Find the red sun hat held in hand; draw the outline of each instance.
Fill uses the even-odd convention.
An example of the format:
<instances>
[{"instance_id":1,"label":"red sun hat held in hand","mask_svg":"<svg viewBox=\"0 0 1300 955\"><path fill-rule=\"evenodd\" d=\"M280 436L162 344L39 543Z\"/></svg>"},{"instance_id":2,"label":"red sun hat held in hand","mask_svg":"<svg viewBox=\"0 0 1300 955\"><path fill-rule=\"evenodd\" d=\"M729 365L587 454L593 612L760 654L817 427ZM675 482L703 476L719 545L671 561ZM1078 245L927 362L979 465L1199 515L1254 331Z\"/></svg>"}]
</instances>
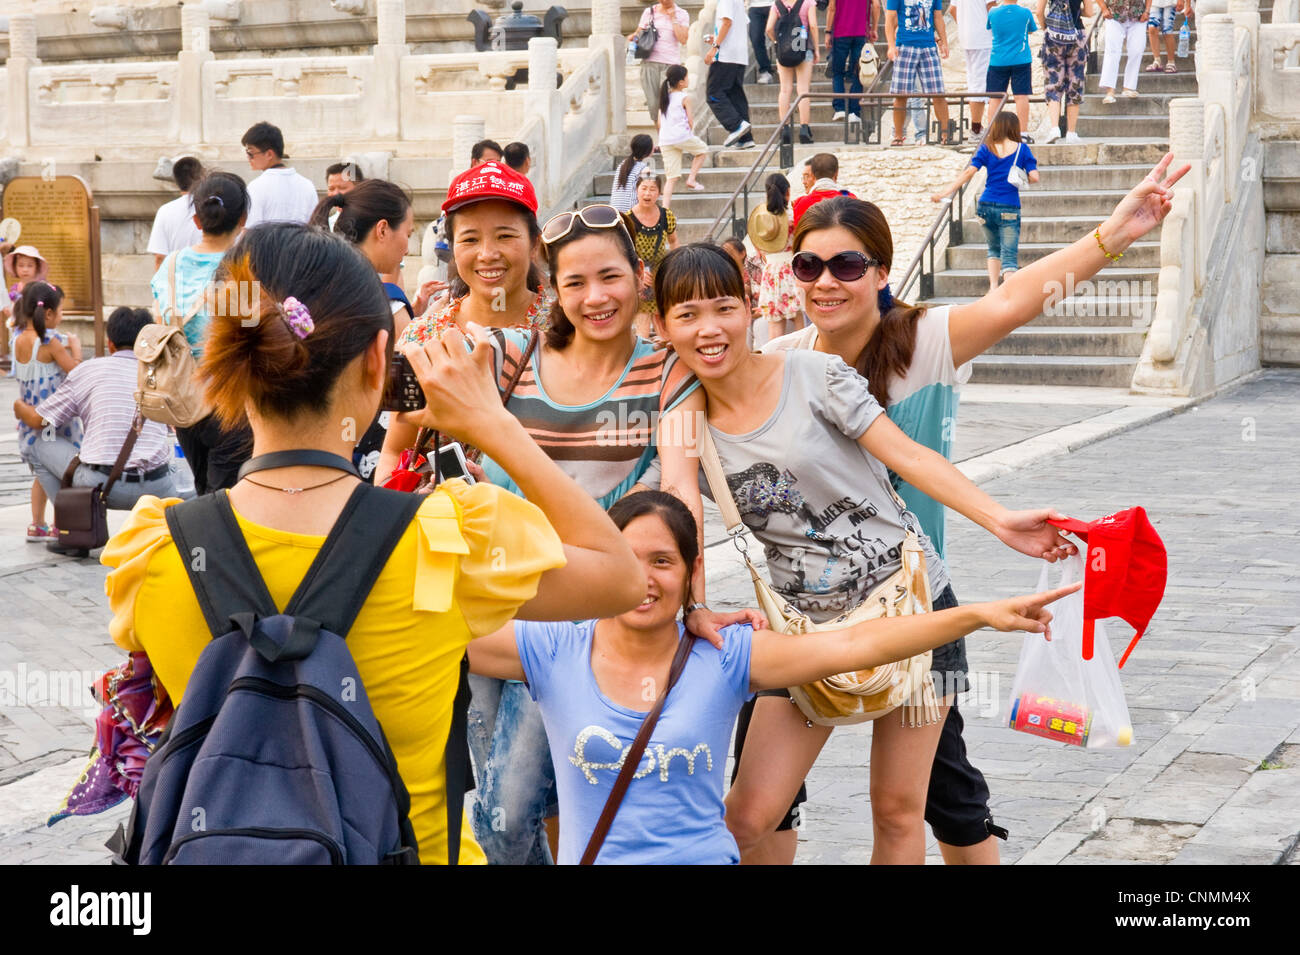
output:
<instances>
[{"instance_id":1,"label":"red sun hat held in hand","mask_svg":"<svg viewBox=\"0 0 1300 955\"><path fill-rule=\"evenodd\" d=\"M535 191L529 179L502 163L490 161L471 168L455 177L449 186L447 198L441 206L442 212L446 213L474 202L490 199L501 199L519 204L536 216L538 207Z\"/></svg>"},{"instance_id":2,"label":"red sun hat held in hand","mask_svg":"<svg viewBox=\"0 0 1300 955\"><path fill-rule=\"evenodd\" d=\"M1137 506L1088 523L1070 518L1049 521L1054 525L1081 538L1087 545L1085 559L1083 659L1092 659L1094 646L1094 620L1118 615L1137 630L1118 664L1121 668L1143 634L1162 600L1167 580L1167 555L1165 547L1142 507Z\"/></svg>"}]
</instances>

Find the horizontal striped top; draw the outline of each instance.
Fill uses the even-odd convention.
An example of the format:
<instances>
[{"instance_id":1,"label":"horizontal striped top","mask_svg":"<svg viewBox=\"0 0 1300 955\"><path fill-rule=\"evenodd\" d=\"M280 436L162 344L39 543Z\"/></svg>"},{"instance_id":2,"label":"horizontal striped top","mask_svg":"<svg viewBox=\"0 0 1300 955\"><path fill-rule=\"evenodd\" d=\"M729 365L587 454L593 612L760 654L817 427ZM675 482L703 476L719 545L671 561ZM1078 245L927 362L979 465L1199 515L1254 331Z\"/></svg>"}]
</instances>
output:
<instances>
[{"instance_id":1,"label":"horizontal striped top","mask_svg":"<svg viewBox=\"0 0 1300 955\"><path fill-rule=\"evenodd\" d=\"M107 356L87 360L74 367L57 391L37 406L36 411L43 419L56 427L60 427L75 417L81 417L84 429L79 455L83 464L110 466L114 464L134 422L136 412L137 360L132 349L121 349ZM126 465L128 471L151 470L169 462L172 452L172 445L167 426L146 419Z\"/></svg>"},{"instance_id":2,"label":"horizontal striped top","mask_svg":"<svg viewBox=\"0 0 1300 955\"><path fill-rule=\"evenodd\" d=\"M695 378L671 350L659 349L645 340L637 339L631 358L618 381L599 399L581 406L556 404L547 394L542 380L543 348L539 342L506 406L515 415L546 454L604 507L610 506L636 483L657 455L656 436L659 417L675 407L699 386ZM515 329L498 329L491 332L498 389L503 392L517 368L529 341L529 332ZM519 494L519 488L495 462L485 456L481 463L490 481Z\"/></svg>"}]
</instances>

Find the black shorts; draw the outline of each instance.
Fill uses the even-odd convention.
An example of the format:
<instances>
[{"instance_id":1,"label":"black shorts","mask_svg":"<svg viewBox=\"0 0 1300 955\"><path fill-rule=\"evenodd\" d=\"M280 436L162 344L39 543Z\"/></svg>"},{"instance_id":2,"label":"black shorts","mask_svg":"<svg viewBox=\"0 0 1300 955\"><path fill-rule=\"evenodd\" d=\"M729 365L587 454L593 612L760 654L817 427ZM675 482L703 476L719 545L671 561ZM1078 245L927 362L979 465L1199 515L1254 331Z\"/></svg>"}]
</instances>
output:
<instances>
[{"instance_id":1,"label":"black shorts","mask_svg":"<svg viewBox=\"0 0 1300 955\"><path fill-rule=\"evenodd\" d=\"M1032 95L1032 74L1030 62L1011 66L989 66L986 81L987 92L996 94L1005 92L1010 82L1013 95Z\"/></svg>"},{"instance_id":2,"label":"black shorts","mask_svg":"<svg viewBox=\"0 0 1300 955\"><path fill-rule=\"evenodd\" d=\"M979 844L991 834L1007 839L1007 831L995 826L988 807L989 791L983 776L969 761L962 736L963 720L954 701L943 727L931 772L924 818L940 843L961 847ZM938 698L970 690L964 637L933 650L932 673ZM801 820L801 806L807 799L806 786L801 784L800 790L776 832L798 828ZM739 716L734 751L737 770L754 705L752 700L744 705ZM932 610L941 610L959 606L950 584L932 601ZM762 690L757 696L778 696L789 699L788 690Z\"/></svg>"}]
</instances>

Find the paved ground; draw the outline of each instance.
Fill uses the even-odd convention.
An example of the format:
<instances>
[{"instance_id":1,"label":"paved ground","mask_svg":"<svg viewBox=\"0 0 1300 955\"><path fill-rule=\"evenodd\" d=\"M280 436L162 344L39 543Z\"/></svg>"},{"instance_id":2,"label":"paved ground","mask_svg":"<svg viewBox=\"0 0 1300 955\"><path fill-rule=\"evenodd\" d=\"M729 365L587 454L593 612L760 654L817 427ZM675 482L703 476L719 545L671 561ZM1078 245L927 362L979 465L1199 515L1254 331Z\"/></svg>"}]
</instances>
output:
<instances>
[{"instance_id":1,"label":"paved ground","mask_svg":"<svg viewBox=\"0 0 1300 955\"><path fill-rule=\"evenodd\" d=\"M1296 556L1295 474L1300 473L1300 371L1271 371L1212 400L1174 415L1180 403L1091 389L970 388L964 396L956 441L961 466L999 500L1018 506L1052 506L1088 520L1137 503L1146 507L1170 551L1170 578L1164 604L1123 676L1137 738L1128 750L1079 751L1009 731L1001 720L1021 642L1017 637L976 634L969 649L974 691L964 702L969 750L990 781L995 817L1012 832L1003 852L1004 862L1300 863L1300 557ZM69 819L48 830L42 824L80 771L89 740L90 712L84 699L16 700L13 682L35 687L49 670L71 671L77 686L119 659L107 637L102 568L93 561L63 560L22 542L28 486L8 435L0 439L0 597L8 617L0 632L0 862L82 863L106 860L102 842L125 814L125 806L91 819ZM837 729L809 779L810 801L801 838L800 862L867 862L872 844L866 767L870 726ZM1034 587L1038 569L974 526L955 517L949 532L950 564L958 595L968 601L1011 595ZM707 530L710 594L715 604L750 602L749 583L713 515ZM12 382L0 382L0 407L14 398ZM1127 627L1115 625L1114 642L1126 641Z\"/></svg>"}]
</instances>

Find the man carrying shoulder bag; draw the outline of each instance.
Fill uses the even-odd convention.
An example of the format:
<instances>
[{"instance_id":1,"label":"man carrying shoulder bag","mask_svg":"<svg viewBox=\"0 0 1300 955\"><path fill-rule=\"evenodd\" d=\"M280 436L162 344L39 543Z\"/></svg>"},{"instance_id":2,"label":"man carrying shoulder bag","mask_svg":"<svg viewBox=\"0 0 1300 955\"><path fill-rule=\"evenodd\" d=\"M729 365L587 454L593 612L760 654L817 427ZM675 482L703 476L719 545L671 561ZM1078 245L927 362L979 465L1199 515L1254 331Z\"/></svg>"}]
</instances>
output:
<instances>
[{"instance_id":1,"label":"man carrying shoulder bag","mask_svg":"<svg viewBox=\"0 0 1300 955\"><path fill-rule=\"evenodd\" d=\"M170 468L172 444L166 425L138 418L134 397L137 381L136 358L132 349L139 331L153 321L146 310L123 307L114 310L107 323L109 355L80 363L56 392L36 407L15 401L15 416L43 433L35 443L33 468L38 481L55 504L56 524L60 531L59 541L48 546L57 552L82 552L101 546L104 540L95 540L96 516L106 508L130 510L142 495L177 496ZM80 451L69 441L54 436L54 429L75 417L81 417L85 431ZM101 488L102 502L73 500L87 495L81 493L66 498L61 509L58 492L65 487L72 489ZM127 451L117 479L110 483L110 476L125 447ZM65 529L60 524L60 511L77 521Z\"/></svg>"}]
</instances>

